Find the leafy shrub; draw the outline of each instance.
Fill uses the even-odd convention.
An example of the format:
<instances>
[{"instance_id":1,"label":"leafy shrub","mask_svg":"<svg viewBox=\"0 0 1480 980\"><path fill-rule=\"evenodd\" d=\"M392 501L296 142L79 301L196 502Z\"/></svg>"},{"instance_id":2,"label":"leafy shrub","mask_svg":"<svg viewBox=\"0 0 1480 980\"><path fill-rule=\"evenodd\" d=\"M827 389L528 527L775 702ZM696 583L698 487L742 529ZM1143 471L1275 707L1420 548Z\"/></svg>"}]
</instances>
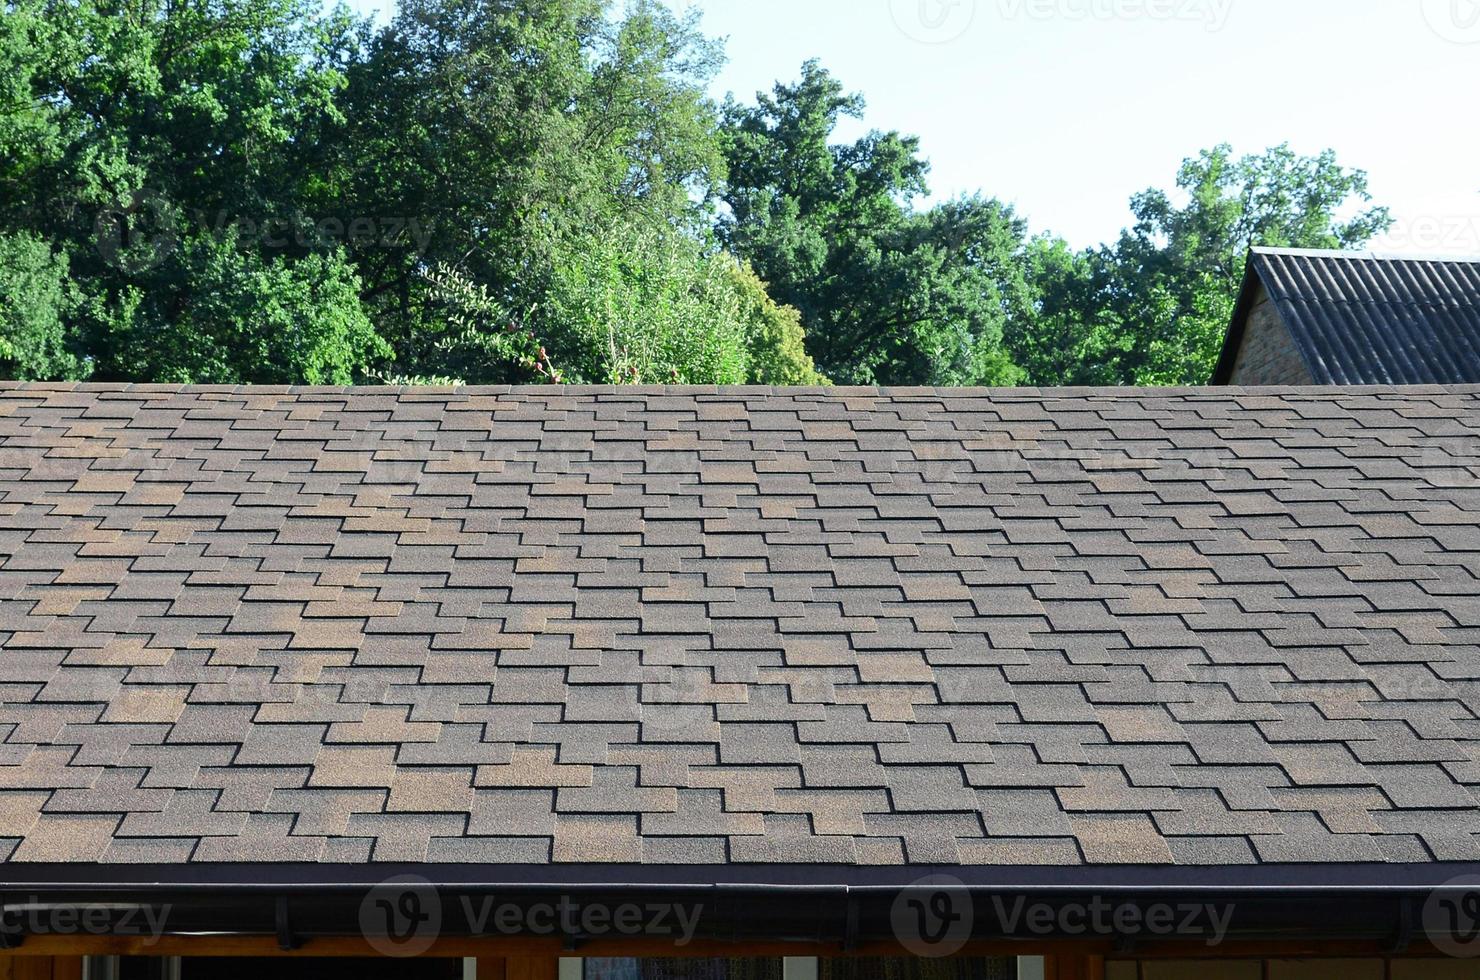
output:
<instances>
[{"instance_id":1,"label":"leafy shrub","mask_svg":"<svg viewBox=\"0 0 1480 980\"><path fill-rule=\"evenodd\" d=\"M86 376L86 365L70 352L63 318L75 304L75 297L68 283L68 263L65 256L55 254L44 241L30 234L0 234L0 376L20 380L74 380Z\"/></svg>"},{"instance_id":2,"label":"leafy shrub","mask_svg":"<svg viewBox=\"0 0 1480 980\"><path fill-rule=\"evenodd\" d=\"M741 316L740 299L724 259L704 254L696 242L680 234L618 226L610 234L593 236L566 250L553 272L536 327L572 381L591 383L636 383L741 384L750 378L749 335Z\"/></svg>"},{"instance_id":3,"label":"leafy shrub","mask_svg":"<svg viewBox=\"0 0 1480 980\"><path fill-rule=\"evenodd\" d=\"M299 258L264 258L258 251L239 249L232 236L202 235L185 242L153 279L149 290L128 289L106 316L118 359L109 369L119 375L170 383L240 383L348 385L373 362L390 357L390 348L376 334L360 303L360 281L340 253L312 254Z\"/></svg>"},{"instance_id":4,"label":"leafy shrub","mask_svg":"<svg viewBox=\"0 0 1480 980\"><path fill-rule=\"evenodd\" d=\"M800 314L795 308L778 304L768 294L765 286L748 263L727 262L727 270L738 300L738 315L747 328L750 381L758 384L784 386L793 385L815 386L831 383L818 370L805 348L805 335Z\"/></svg>"}]
</instances>

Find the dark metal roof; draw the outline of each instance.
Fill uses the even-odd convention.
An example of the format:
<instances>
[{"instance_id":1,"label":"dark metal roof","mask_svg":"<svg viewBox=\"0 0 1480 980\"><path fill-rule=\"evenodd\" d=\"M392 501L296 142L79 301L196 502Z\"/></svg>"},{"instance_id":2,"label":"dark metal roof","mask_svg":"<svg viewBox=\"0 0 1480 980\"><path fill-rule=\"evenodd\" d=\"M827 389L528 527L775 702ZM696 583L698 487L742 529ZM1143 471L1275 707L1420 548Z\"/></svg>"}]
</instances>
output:
<instances>
[{"instance_id":1,"label":"dark metal roof","mask_svg":"<svg viewBox=\"0 0 1480 980\"><path fill-rule=\"evenodd\" d=\"M1229 384L1257 285L1261 283L1278 309L1316 384L1480 384L1480 260L1386 256L1375 253L1256 249L1250 254L1247 277L1225 349L1212 383Z\"/></svg>"},{"instance_id":2,"label":"dark metal roof","mask_svg":"<svg viewBox=\"0 0 1480 980\"><path fill-rule=\"evenodd\" d=\"M572 865L751 866L771 880L786 867L873 871L956 866L965 880L1027 866L1062 869L1059 884L1118 867L1250 869L1246 881L1271 883L1292 866L1435 866L1480 858L1480 387L1023 391L727 388L268 389L0 385L0 859L0 888L54 865L528 866L532 878Z\"/></svg>"}]
</instances>

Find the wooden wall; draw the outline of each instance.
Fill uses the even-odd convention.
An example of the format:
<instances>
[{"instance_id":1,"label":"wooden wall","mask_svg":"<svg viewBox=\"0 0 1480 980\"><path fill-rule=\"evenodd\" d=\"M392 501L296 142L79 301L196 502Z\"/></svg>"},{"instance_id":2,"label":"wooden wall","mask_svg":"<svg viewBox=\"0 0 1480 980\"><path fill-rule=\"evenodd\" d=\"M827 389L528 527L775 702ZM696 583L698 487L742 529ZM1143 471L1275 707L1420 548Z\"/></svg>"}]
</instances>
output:
<instances>
[{"instance_id":1,"label":"wooden wall","mask_svg":"<svg viewBox=\"0 0 1480 980\"><path fill-rule=\"evenodd\" d=\"M0 954L0 980L81 980L83 974L81 957L45 957L8 955Z\"/></svg>"}]
</instances>

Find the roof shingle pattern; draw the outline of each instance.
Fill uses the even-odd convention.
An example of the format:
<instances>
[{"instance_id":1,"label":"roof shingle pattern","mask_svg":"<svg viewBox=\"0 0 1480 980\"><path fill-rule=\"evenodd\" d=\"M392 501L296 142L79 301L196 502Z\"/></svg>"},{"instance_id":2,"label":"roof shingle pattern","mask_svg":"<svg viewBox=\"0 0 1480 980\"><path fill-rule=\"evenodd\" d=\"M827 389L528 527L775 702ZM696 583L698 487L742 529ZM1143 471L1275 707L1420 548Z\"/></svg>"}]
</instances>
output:
<instances>
[{"instance_id":1,"label":"roof shingle pattern","mask_svg":"<svg viewBox=\"0 0 1480 980\"><path fill-rule=\"evenodd\" d=\"M1475 861L1480 848L1480 389L1108 391L653 389L264 389L9 385L0 391L0 850L8 862L791 863L1033 865Z\"/></svg>"}]
</instances>

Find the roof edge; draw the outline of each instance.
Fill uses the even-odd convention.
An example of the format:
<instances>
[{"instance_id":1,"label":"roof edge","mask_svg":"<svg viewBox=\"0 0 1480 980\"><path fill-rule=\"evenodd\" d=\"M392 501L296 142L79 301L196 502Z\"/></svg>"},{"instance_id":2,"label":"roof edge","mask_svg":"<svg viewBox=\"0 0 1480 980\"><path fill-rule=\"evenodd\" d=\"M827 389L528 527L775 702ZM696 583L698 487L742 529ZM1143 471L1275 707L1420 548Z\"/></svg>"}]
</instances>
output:
<instances>
[{"instance_id":1,"label":"roof edge","mask_svg":"<svg viewBox=\"0 0 1480 980\"><path fill-rule=\"evenodd\" d=\"M1480 255L1433 253L1411 253L1385 252L1369 249L1313 249L1255 246L1250 249L1251 255L1261 255L1344 259L1358 261L1447 263L1480 264Z\"/></svg>"},{"instance_id":2,"label":"roof edge","mask_svg":"<svg viewBox=\"0 0 1480 980\"><path fill-rule=\"evenodd\" d=\"M324 891L362 889L394 878L417 877L436 887L525 891L572 890L731 890L773 892L901 889L944 878L970 889L1009 891L1160 890L1288 891L1293 890L1377 892L1427 890L1446 886L1456 879L1480 876L1480 862L1435 864L1312 864L1200 866L1109 865L1089 866L989 866L921 865L864 867L849 865L645 865L611 864L526 865L394 864L374 865L319 865L262 863L161 865L0 864L0 891L8 893L73 889L131 891Z\"/></svg>"},{"instance_id":3,"label":"roof edge","mask_svg":"<svg viewBox=\"0 0 1480 980\"><path fill-rule=\"evenodd\" d=\"M1154 386L1033 386L1011 387L969 386L825 386L695 385L556 385L431 387L216 385L144 385L77 382L32 382L0 381L0 395L16 396L76 393L80 395L129 397L170 396L182 393L249 396L285 395L334 397L388 395L412 401L438 402L456 398L525 395L609 396L616 399L670 396L685 397L726 397L784 395L829 398L994 398L1028 400L1091 395L1135 399L1151 397L1189 397L1217 401L1242 391L1266 394L1272 391L1311 396L1370 393L1421 394L1480 394L1480 382L1456 384L1376 384L1354 385L1324 384L1261 387L1224 385L1215 389L1204 385Z\"/></svg>"},{"instance_id":4,"label":"roof edge","mask_svg":"<svg viewBox=\"0 0 1480 980\"><path fill-rule=\"evenodd\" d=\"M1240 350L1247 332L1248 320L1253 308L1255 295L1263 284L1255 259L1261 252L1255 247L1246 257L1244 274L1236 303L1220 355L1208 384L1221 388L1229 388Z\"/></svg>"}]
</instances>

